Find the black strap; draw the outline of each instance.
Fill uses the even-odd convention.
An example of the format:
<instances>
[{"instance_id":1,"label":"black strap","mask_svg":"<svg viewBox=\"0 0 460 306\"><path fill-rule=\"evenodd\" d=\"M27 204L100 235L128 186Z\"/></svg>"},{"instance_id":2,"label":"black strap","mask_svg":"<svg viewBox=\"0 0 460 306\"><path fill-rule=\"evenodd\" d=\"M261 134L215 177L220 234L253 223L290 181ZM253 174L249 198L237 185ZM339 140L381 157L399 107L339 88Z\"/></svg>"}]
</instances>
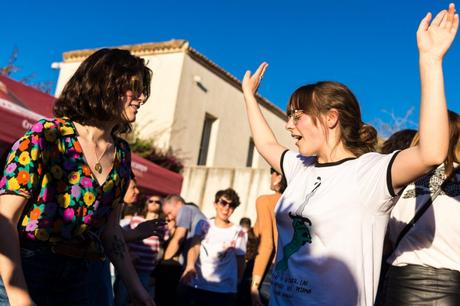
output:
<instances>
[{"instance_id":1,"label":"black strap","mask_svg":"<svg viewBox=\"0 0 460 306\"><path fill-rule=\"evenodd\" d=\"M400 233L393 247L394 252L397 248L399 244L404 237L420 218L431 205L436 198L441 192L446 183L449 181L452 175L450 175L450 176L446 178L436 191L431 195L423 205L416 213L412 219L403 229Z\"/></svg>"}]
</instances>

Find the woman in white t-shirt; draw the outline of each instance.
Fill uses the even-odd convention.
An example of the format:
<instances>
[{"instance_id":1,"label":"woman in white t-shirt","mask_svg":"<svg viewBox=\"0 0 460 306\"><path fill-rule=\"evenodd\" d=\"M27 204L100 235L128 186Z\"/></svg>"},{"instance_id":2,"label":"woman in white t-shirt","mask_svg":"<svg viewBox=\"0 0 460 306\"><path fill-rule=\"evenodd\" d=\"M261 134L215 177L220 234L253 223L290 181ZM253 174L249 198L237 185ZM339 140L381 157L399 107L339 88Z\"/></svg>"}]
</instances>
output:
<instances>
[{"instance_id":1,"label":"woman in white t-shirt","mask_svg":"<svg viewBox=\"0 0 460 306\"><path fill-rule=\"evenodd\" d=\"M372 152L376 141L376 130L362 122L358 102L350 90L342 84L331 82L321 82L301 87L294 92L288 104L288 121L286 127L294 139L300 153L287 150L279 144L263 116L256 99L255 94L267 66L264 62L252 76L249 71L245 74L242 85L249 121L255 144L259 152L274 169L285 174L288 184L275 209L279 239L271 291L271 305L373 305L379 277L383 239L388 218L388 201L398 189L419 177L444 160L448 149L448 124L443 82L442 59L453 41L458 25L458 17L452 4L447 11L441 11L432 22L430 13L421 21L417 34L417 41L419 50L422 91L420 117L420 144L397 154L384 155Z\"/></svg>"},{"instance_id":2,"label":"woman in white t-shirt","mask_svg":"<svg viewBox=\"0 0 460 306\"><path fill-rule=\"evenodd\" d=\"M229 220L235 209L240 204L239 197L233 189L230 188L216 192L214 205L216 212L215 218L208 220L201 220L196 226L192 245L188 252L187 265L180 281L187 286L180 306L192 305L209 306L234 306L236 301L237 285L242 276L244 265L244 256L246 252L247 234L239 225L235 225Z\"/></svg>"},{"instance_id":3,"label":"woman in white t-shirt","mask_svg":"<svg viewBox=\"0 0 460 306\"><path fill-rule=\"evenodd\" d=\"M391 265L386 275L383 299L385 305L397 306L408 305L438 305L449 306L460 305L460 243L458 237L460 237L460 143L460 115L449 111L450 143L447 157L444 163L405 188L391 212L391 216L388 228L390 241L395 245L401 232L426 202L438 190L445 180L449 177L442 187L440 193L407 233L402 238L387 261ZM418 143L417 135L413 143Z\"/></svg>"}]
</instances>

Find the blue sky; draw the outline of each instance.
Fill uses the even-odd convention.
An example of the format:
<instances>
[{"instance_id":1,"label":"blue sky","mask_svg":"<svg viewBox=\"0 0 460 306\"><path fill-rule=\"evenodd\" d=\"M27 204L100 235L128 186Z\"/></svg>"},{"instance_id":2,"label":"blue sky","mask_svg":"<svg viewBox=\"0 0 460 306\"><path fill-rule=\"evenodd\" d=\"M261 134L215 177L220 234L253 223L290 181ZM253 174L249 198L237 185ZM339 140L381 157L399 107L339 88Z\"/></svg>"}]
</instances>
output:
<instances>
[{"instance_id":1,"label":"blue sky","mask_svg":"<svg viewBox=\"0 0 460 306\"><path fill-rule=\"evenodd\" d=\"M392 0L380 1L348 0L312 1L308 0L262 1L223 0L217 1L156 1L152 0L110 1L87 0L75 1L53 1L7 0L2 6L2 22L0 66L5 64L15 46L20 50L17 64L22 70L12 76L17 79L33 72L36 76L35 80L56 82L58 73L50 68L51 63L62 60L62 51L168 40L174 38L188 40L194 48L240 79L246 69L254 70L263 59L270 64L260 91L263 96L284 109L290 95L298 86L320 80L336 80L349 86L359 99L365 121L376 124L378 118L391 123L388 111L402 117L410 107L419 108L419 90L418 61L415 34L420 19L429 11L436 12L448 5L449 1L408 0L400 1ZM460 112L460 41L458 37L445 59L446 86L449 108ZM410 118L417 122L417 111Z\"/></svg>"}]
</instances>

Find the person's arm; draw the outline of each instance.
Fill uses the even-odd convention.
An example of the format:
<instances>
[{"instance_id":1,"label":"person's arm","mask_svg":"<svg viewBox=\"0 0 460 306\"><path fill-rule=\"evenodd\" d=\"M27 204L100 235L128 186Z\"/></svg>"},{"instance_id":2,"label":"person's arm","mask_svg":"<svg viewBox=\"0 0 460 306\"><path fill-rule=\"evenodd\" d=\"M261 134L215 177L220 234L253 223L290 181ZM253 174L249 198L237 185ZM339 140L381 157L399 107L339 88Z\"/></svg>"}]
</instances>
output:
<instances>
[{"instance_id":1,"label":"person's arm","mask_svg":"<svg viewBox=\"0 0 460 306\"><path fill-rule=\"evenodd\" d=\"M11 305L35 305L29 295L21 263L19 238L17 228L20 216L27 202L26 198L16 195L1 195L0 200L0 276L3 281L9 301Z\"/></svg>"},{"instance_id":2,"label":"person's arm","mask_svg":"<svg viewBox=\"0 0 460 306\"><path fill-rule=\"evenodd\" d=\"M183 273L181 277L180 281L184 283L188 283L190 282L192 278L196 276L196 272L195 265L199 257L201 245L202 237L200 236L194 236L192 241L192 245L188 251L187 254L187 264Z\"/></svg>"},{"instance_id":3,"label":"person's arm","mask_svg":"<svg viewBox=\"0 0 460 306\"><path fill-rule=\"evenodd\" d=\"M163 237L164 232L165 222L156 218L155 220L148 220L141 223L134 229L128 228L123 228L123 235L125 242L132 242L142 240L151 236Z\"/></svg>"},{"instance_id":4,"label":"person's arm","mask_svg":"<svg viewBox=\"0 0 460 306\"><path fill-rule=\"evenodd\" d=\"M106 226L101 236L105 251L111 261L119 272L132 298L141 305L155 305L153 300L143 286L135 270L124 239L122 230L119 224L119 215L121 203L118 203L111 213L108 218Z\"/></svg>"},{"instance_id":5,"label":"person's arm","mask_svg":"<svg viewBox=\"0 0 460 306\"><path fill-rule=\"evenodd\" d=\"M261 155L278 173L282 173L281 168L280 161L282 153L287 149L280 145L264 117L261 111L255 96L261 80L268 65L267 63L262 63L253 75L248 70L245 74L242 83L242 88L244 96L249 123L255 146L256 146L257 150Z\"/></svg>"},{"instance_id":6,"label":"person's arm","mask_svg":"<svg viewBox=\"0 0 460 306\"><path fill-rule=\"evenodd\" d=\"M448 11L442 10L432 21L430 12L421 22L417 34L417 43L419 51L419 58L421 85L421 103L419 125L420 140L418 145L401 151L396 157L391 170L393 188L398 189L406 185L428 171L433 167L442 163L446 159L449 143L449 131L447 107L446 103L442 65L443 58L453 41L457 31L459 20L452 3Z\"/></svg>"},{"instance_id":7,"label":"person's arm","mask_svg":"<svg viewBox=\"0 0 460 306\"><path fill-rule=\"evenodd\" d=\"M257 218L259 220L260 232L260 241L257 254L255 258L253 273L253 279L255 276L261 278L268 266L274 250L274 245L273 228L271 212L270 210L271 206L262 198L258 198L256 202L256 206Z\"/></svg>"},{"instance_id":8,"label":"person's arm","mask_svg":"<svg viewBox=\"0 0 460 306\"><path fill-rule=\"evenodd\" d=\"M164 258L164 260L168 260L173 259L173 258L178 252L183 242L187 235L187 229L183 227L177 227L165 251Z\"/></svg>"},{"instance_id":9,"label":"person's arm","mask_svg":"<svg viewBox=\"0 0 460 306\"><path fill-rule=\"evenodd\" d=\"M256 255L253 269L251 287L251 296L253 305L262 305L259 295L259 289L264 273L269 265L274 249L274 240L272 218L269 203L265 202L263 198L259 197L256 202L257 219L259 223L260 231L260 242L257 255Z\"/></svg>"}]
</instances>

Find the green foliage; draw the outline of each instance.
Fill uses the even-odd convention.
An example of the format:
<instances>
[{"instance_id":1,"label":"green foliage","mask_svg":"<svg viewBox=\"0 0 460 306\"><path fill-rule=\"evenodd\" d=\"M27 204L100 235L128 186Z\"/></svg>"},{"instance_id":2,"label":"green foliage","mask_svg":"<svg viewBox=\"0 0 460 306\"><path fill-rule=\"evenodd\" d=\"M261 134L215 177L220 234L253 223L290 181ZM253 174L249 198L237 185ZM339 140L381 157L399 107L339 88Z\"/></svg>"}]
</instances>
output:
<instances>
[{"instance_id":1,"label":"green foliage","mask_svg":"<svg viewBox=\"0 0 460 306\"><path fill-rule=\"evenodd\" d=\"M139 133L135 125L133 132L126 136L127 140L130 144L132 151L146 159L149 160L162 167L177 173L180 173L183 169L184 166L182 161L176 155L174 151L170 148L163 150L157 147L153 139L142 139L139 137Z\"/></svg>"}]
</instances>

